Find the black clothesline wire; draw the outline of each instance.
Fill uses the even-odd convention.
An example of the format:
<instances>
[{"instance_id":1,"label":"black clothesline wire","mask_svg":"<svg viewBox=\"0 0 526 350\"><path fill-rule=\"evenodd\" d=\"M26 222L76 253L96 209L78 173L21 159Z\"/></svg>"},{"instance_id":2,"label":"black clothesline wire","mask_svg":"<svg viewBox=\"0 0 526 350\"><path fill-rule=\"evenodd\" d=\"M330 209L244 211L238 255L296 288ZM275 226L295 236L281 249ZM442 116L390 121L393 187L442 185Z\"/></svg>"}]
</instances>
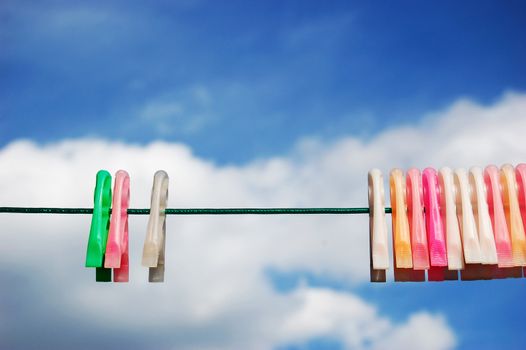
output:
<instances>
[{"instance_id":1,"label":"black clothesline wire","mask_svg":"<svg viewBox=\"0 0 526 350\"><path fill-rule=\"evenodd\" d=\"M166 215L243 215L247 214L258 215L281 215L286 214L290 215L315 214L369 214L369 207L356 207L354 208L168 208L164 211ZM42 214L93 214L93 208L63 208L41 207L0 207L0 213ZM151 209L130 209L127 211L129 215L148 215ZM385 212L389 214L392 212L391 208L385 208Z\"/></svg>"}]
</instances>

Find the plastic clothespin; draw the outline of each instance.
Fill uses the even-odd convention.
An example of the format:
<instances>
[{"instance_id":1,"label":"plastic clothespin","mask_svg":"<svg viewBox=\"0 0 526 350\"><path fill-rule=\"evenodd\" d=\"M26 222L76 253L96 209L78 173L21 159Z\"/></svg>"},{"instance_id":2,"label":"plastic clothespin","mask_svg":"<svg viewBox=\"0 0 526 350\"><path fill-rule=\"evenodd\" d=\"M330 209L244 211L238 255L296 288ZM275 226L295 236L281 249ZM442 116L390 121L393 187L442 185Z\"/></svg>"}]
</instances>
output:
<instances>
[{"instance_id":1,"label":"plastic clothespin","mask_svg":"<svg viewBox=\"0 0 526 350\"><path fill-rule=\"evenodd\" d=\"M460 229L457 215L456 200L456 191L454 183L453 174L452 170L448 167L442 167L439 172L440 198L441 217L445 228L448 264L448 270L446 273L446 279L458 280L458 270L462 270L464 267L464 261L462 243Z\"/></svg>"},{"instance_id":2,"label":"plastic clothespin","mask_svg":"<svg viewBox=\"0 0 526 350\"><path fill-rule=\"evenodd\" d=\"M524 228L526 231L526 164L523 163L516 166L516 178L517 182L518 192L519 205L522 219ZM526 277L526 267L522 270L524 270L524 274Z\"/></svg>"},{"instance_id":3,"label":"plastic clothespin","mask_svg":"<svg viewBox=\"0 0 526 350\"><path fill-rule=\"evenodd\" d=\"M478 167L472 167L469 171L470 197L477 230L481 255L482 269L482 278L491 279L498 276L497 272L498 260L494 235L487 202L487 191L484 180L482 169Z\"/></svg>"},{"instance_id":4,"label":"plastic clothespin","mask_svg":"<svg viewBox=\"0 0 526 350\"><path fill-rule=\"evenodd\" d=\"M516 174L518 193L519 205L523 223L523 227L524 225L526 231L526 164L523 163L516 166Z\"/></svg>"},{"instance_id":5,"label":"plastic clothespin","mask_svg":"<svg viewBox=\"0 0 526 350\"><path fill-rule=\"evenodd\" d=\"M371 282L386 282L386 270L389 266L389 259L387 235L387 228L385 212L385 194L382 173L377 169L371 169L368 174L369 204L369 221L370 243L370 276Z\"/></svg>"},{"instance_id":6,"label":"plastic clothespin","mask_svg":"<svg viewBox=\"0 0 526 350\"><path fill-rule=\"evenodd\" d=\"M473 209L471 204L470 189L468 175L465 169L459 168L454 171L454 178L456 190L456 207L460 225L465 262L466 264L464 268L461 272L461 280L474 280L486 278L481 267L482 259L477 229Z\"/></svg>"},{"instance_id":7,"label":"plastic clothespin","mask_svg":"<svg viewBox=\"0 0 526 350\"><path fill-rule=\"evenodd\" d=\"M96 184L94 194L94 201L93 212L87 249L86 262L85 267L96 267L96 281L101 282L111 282L111 269L104 268L104 256L106 248L110 215L110 210L112 198L111 185L111 176L109 172L105 170L100 170L96 176Z\"/></svg>"},{"instance_id":8,"label":"plastic clothespin","mask_svg":"<svg viewBox=\"0 0 526 350\"><path fill-rule=\"evenodd\" d=\"M425 281L425 271L417 271L413 270L413 262L411 244L411 238L407 213L405 179L402 169L393 169L390 173L390 196L392 211L392 224L393 246L394 277L395 281Z\"/></svg>"},{"instance_id":9,"label":"plastic clothespin","mask_svg":"<svg viewBox=\"0 0 526 350\"><path fill-rule=\"evenodd\" d=\"M130 178L127 172L123 170L119 170L116 174L113 195L112 217L110 221L109 232L104 265L107 268L113 268L113 278L114 282L129 282L129 259L128 236L128 215L127 210L129 206L130 194Z\"/></svg>"},{"instance_id":10,"label":"plastic clothespin","mask_svg":"<svg viewBox=\"0 0 526 350\"><path fill-rule=\"evenodd\" d=\"M411 239L413 262L413 269L418 270L425 270L429 269L429 257L427 237L424 217L423 194L420 172L417 168L410 168L406 174L407 188L407 203L409 224L411 235Z\"/></svg>"},{"instance_id":11,"label":"plastic clothespin","mask_svg":"<svg viewBox=\"0 0 526 350\"><path fill-rule=\"evenodd\" d=\"M165 210L167 206L169 178L165 171L160 170L155 172L151 198L151 206L146 237L143 250L142 265L149 268L149 282L164 282L165 258L166 217Z\"/></svg>"},{"instance_id":12,"label":"plastic clothespin","mask_svg":"<svg viewBox=\"0 0 526 350\"><path fill-rule=\"evenodd\" d=\"M484 172L484 176L487 192L487 200L490 217L494 235L498 261L498 273L496 277L502 278L509 277L520 277L522 274L521 268L514 268L511 239L507 222L503 203L500 170L494 165L490 165L485 168Z\"/></svg>"},{"instance_id":13,"label":"plastic clothespin","mask_svg":"<svg viewBox=\"0 0 526 350\"><path fill-rule=\"evenodd\" d=\"M430 266L428 273L428 281L441 281L445 279L445 272L448 266L447 257L445 234L440 212L440 190L438 180L438 176L436 170L432 168L426 168L422 174L423 200L425 211L425 220L429 250Z\"/></svg>"},{"instance_id":14,"label":"plastic clothespin","mask_svg":"<svg viewBox=\"0 0 526 350\"><path fill-rule=\"evenodd\" d=\"M500 171L503 196L503 201L506 218L510 234L512 247L512 254L514 266L526 266L526 240L524 228L522 221L518 199L518 192L515 171L512 165L507 164L502 166Z\"/></svg>"}]
</instances>

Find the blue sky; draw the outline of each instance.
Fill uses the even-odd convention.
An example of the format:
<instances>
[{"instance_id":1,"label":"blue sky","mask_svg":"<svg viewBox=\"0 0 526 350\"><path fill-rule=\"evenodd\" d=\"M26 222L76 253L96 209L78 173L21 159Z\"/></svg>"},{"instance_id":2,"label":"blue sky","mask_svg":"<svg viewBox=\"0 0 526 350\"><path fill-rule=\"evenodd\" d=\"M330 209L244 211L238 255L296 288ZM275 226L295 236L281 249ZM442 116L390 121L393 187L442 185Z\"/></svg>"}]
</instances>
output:
<instances>
[{"instance_id":1,"label":"blue sky","mask_svg":"<svg viewBox=\"0 0 526 350\"><path fill-rule=\"evenodd\" d=\"M87 135L108 137L143 143L159 138L186 142L200 155L221 162L239 162L288 150L300 137L311 136L328 139L349 134L367 136L389 126L411 122L431 110L443 108L459 97L468 97L484 103L492 102L507 89L522 90L526 84L523 63L526 59L526 46L521 38L525 25L525 10L523 2L471 1L463 2L447 1L436 4L413 1L392 3L333 1L327 3L298 1L223 2L189 1L174 2L98 1L85 4L68 1L22 2L3 2L0 65L3 87L0 93L1 145L23 136L43 142ZM32 127L35 120L49 122L50 128Z\"/></svg>"},{"instance_id":2,"label":"blue sky","mask_svg":"<svg viewBox=\"0 0 526 350\"><path fill-rule=\"evenodd\" d=\"M526 3L518 1L449 1L433 2L407 1L385 3L366 1L233 1L227 2L196 0L143 2L135 1L94 1L89 3L70 1L6 1L0 5L0 148L24 138L40 144L91 138L142 146L158 140L184 144L193 150L196 158L221 166L232 165L243 167L253 161L290 154L302 139L315 139L330 145L350 136L367 143L381 133L404 126L418 125L430 115L447 109L461 98L489 107L510 91L520 94L526 90ZM336 274L313 271L303 266L274 266L269 263L260 274L277 294L287 295L305 285L356 295L378 308L380 314L395 322L405 322L409 314L423 310L444 315L457 338L457 349L521 348L526 340L522 329L524 313L524 280L441 283L368 285ZM304 341L279 344L278 349L341 349L344 343L335 336L314 336ZM6 272L14 287L4 298L12 316L36 319L33 332L43 325L25 307L17 315L18 291L28 284L27 276L21 281ZM69 333L84 340L80 330L64 325ZM118 342L99 328L93 329L105 340ZM133 341L139 349L148 339L137 336ZM36 303L35 315L51 307ZM20 337L15 331L7 343L12 346ZM351 201L365 205L365 199L355 198ZM58 278L47 282L61 284Z\"/></svg>"}]
</instances>

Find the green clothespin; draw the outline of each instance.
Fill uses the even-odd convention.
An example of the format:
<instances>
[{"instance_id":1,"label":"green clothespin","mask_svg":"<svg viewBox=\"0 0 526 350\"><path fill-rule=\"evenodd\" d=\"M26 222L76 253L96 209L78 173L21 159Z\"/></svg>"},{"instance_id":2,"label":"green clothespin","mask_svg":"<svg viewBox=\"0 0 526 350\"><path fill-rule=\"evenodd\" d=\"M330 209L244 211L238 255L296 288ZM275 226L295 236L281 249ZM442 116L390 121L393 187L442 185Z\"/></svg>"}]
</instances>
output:
<instances>
[{"instance_id":1,"label":"green clothespin","mask_svg":"<svg viewBox=\"0 0 526 350\"><path fill-rule=\"evenodd\" d=\"M111 282L111 268L104 268L104 257L106 248L110 218L110 214L112 198L111 184L112 180L109 172L105 170L101 170L97 173L96 180L96 185L94 195L94 200L93 213L87 250L86 261L86 267L96 267L96 282Z\"/></svg>"}]
</instances>

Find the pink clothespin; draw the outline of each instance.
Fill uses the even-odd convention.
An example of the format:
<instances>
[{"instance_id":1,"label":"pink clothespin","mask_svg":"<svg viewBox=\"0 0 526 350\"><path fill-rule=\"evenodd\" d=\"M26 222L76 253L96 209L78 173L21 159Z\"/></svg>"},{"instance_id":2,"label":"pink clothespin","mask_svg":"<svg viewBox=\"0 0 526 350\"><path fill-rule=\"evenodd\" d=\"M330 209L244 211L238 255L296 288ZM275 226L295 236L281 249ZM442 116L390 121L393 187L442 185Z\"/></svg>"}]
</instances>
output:
<instances>
[{"instance_id":1,"label":"pink clothespin","mask_svg":"<svg viewBox=\"0 0 526 350\"><path fill-rule=\"evenodd\" d=\"M130 179L128 174L125 170L120 170L116 173L115 180L111 220L110 223L105 259L105 268L113 268L114 282L129 282L129 259L128 236L128 215L127 211L129 206L130 192Z\"/></svg>"},{"instance_id":2,"label":"pink clothespin","mask_svg":"<svg viewBox=\"0 0 526 350\"><path fill-rule=\"evenodd\" d=\"M424 270L429 269L429 259L428 246L424 216L422 183L419 170L415 168L410 168L406 174L407 192L407 203L409 224L411 235L411 239L413 262L413 268L416 270Z\"/></svg>"},{"instance_id":3,"label":"pink clothespin","mask_svg":"<svg viewBox=\"0 0 526 350\"><path fill-rule=\"evenodd\" d=\"M447 258L445 234L440 214L440 192L437 173L435 169L431 168L427 168L422 172L423 199L425 211L425 220L429 250L430 266L428 273L428 281L441 281L445 279L445 267L448 265Z\"/></svg>"},{"instance_id":4,"label":"pink clothespin","mask_svg":"<svg viewBox=\"0 0 526 350\"><path fill-rule=\"evenodd\" d=\"M503 203L500 174L500 170L494 165L490 165L485 168L484 172L484 176L487 192L487 202L496 245L498 265L499 269L497 277L505 278L506 277L519 277L518 274L522 272L514 267L512 251L511 239L506 219Z\"/></svg>"}]
</instances>

